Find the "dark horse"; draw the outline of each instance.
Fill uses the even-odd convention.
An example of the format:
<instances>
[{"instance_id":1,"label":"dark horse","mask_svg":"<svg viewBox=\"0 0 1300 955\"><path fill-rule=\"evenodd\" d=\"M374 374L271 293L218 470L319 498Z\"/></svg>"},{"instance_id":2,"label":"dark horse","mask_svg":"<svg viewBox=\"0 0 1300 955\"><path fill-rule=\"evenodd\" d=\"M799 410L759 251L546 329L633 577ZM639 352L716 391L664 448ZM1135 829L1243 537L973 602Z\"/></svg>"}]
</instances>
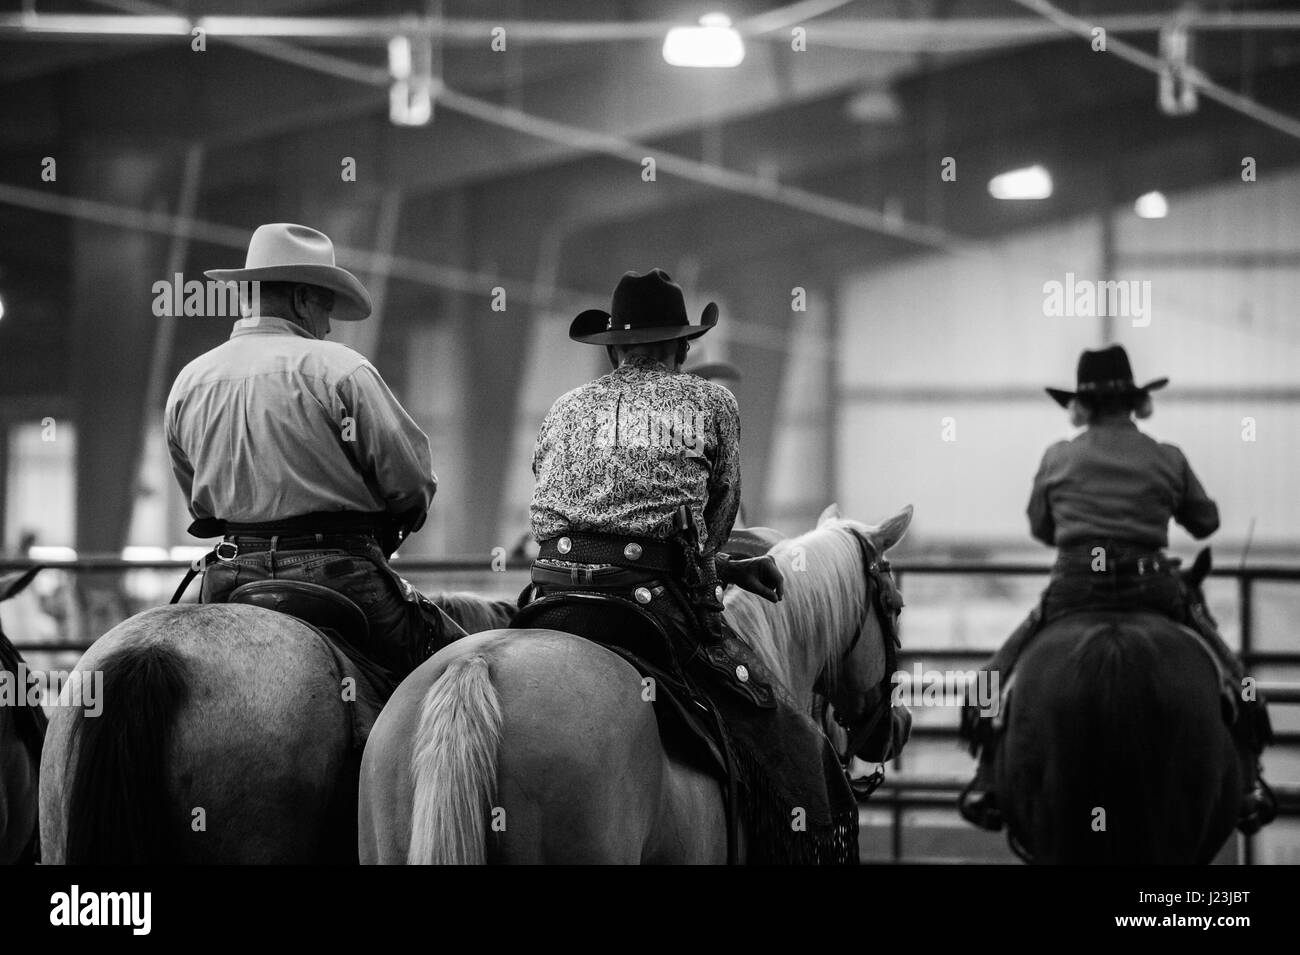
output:
<instances>
[{"instance_id":1,"label":"dark horse","mask_svg":"<svg viewBox=\"0 0 1300 955\"><path fill-rule=\"evenodd\" d=\"M24 659L0 628L0 679L10 684L16 705L0 705L0 864L35 863L38 857L37 796L39 766L47 723L43 709L38 705L26 705L27 688L19 678L19 666ZM0 603L16 595L26 587L41 568L35 567L21 573L0 577Z\"/></svg>"},{"instance_id":2,"label":"dark horse","mask_svg":"<svg viewBox=\"0 0 1300 955\"><path fill-rule=\"evenodd\" d=\"M1223 713L1219 670L1199 636L1172 620L1152 613L1083 612L1052 621L1028 644L1017 665L999 752L997 789L1013 849L1029 862L1049 864L1209 864L1234 829L1241 792L1240 765ZM1184 582L1196 591L1209 568L1208 551L1203 550Z\"/></svg>"}]
</instances>

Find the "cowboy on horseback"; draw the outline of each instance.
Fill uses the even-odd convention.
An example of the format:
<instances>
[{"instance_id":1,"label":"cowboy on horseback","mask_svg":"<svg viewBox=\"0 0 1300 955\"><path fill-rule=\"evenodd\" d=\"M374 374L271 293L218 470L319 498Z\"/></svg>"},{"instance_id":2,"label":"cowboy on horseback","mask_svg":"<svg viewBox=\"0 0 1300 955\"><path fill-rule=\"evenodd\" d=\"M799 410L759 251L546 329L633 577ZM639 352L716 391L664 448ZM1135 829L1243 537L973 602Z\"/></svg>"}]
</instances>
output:
<instances>
[{"instance_id":1,"label":"cowboy on horseback","mask_svg":"<svg viewBox=\"0 0 1300 955\"><path fill-rule=\"evenodd\" d=\"M464 633L388 566L388 558L405 536L421 527L437 486L428 440L366 358L344 345L325 341L331 322L364 320L371 313L371 298L357 277L335 265L333 245L325 234L300 225L278 223L259 226L250 241L245 268L206 271L213 280L258 282L258 312L237 320L229 340L192 361L178 375L165 406L166 437L174 471L195 520L190 529L197 537L224 535L204 573L202 599L206 603L224 602L239 585L270 578L318 584L352 599L370 623L368 642L354 649L378 669L388 691L434 650Z\"/></svg>"},{"instance_id":2,"label":"cowboy on horseback","mask_svg":"<svg viewBox=\"0 0 1300 955\"><path fill-rule=\"evenodd\" d=\"M1239 706L1232 732L1248 771L1238 827L1248 835L1276 817L1276 804L1259 775L1258 756L1272 734L1262 701L1240 693L1245 673L1241 662L1223 642L1206 608L1177 575L1177 562L1164 554L1170 518L1201 540L1219 528L1219 515L1179 447L1157 441L1139 430L1133 419L1149 417L1152 411L1151 392L1167 385L1167 377L1136 386L1126 351L1117 344L1098 351L1084 351L1078 362L1076 391L1047 388L1049 395L1070 413L1071 423L1086 429L1071 440L1058 442L1047 448L1035 479L1027 513L1034 538L1058 549L1058 557L1040 603L986 665L1007 687L1012 669L1026 642L1047 623L1069 613L1108 607L1161 613L1196 630L1213 652ZM963 714L962 734L981 755L976 776L959 800L959 811L969 822L995 832L1003 823L993 790L993 731L988 718L969 705Z\"/></svg>"},{"instance_id":3,"label":"cowboy on horseback","mask_svg":"<svg viewBox=\"0 0 1300 955\"><path fill-rule=\"evenodd\" d=\"M782 576L771 557L730 557L720 550L732 531L740 500L739 414L735 397L722 386L680 371L691 344L717 323L717 305L706 306L699 324L689 324L681 288L661 269L642 275L629 271L617 284L610 311L586 310L571 322L571 340L606 347L613 371L560 397L543 420L536 444L533 467L537 482L531 506L531 526L541 549L527 597L545 596L559 591L600 589L602 577L704 651L694 656L760 701L771 694L761 679L761 667L723 621L721 599L727 582L776 602L781 598Z\"/></svg>"}]
</instances>

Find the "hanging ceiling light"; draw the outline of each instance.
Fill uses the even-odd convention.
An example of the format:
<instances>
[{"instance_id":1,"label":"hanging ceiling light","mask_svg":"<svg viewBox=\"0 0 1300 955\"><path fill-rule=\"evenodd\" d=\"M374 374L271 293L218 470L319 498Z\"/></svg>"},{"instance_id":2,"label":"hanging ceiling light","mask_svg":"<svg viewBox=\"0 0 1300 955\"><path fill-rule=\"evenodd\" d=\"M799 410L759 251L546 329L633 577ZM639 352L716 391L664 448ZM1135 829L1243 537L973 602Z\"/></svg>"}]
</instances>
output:
<instances>
[{"instance_id":1,"label":"hanging ceiling light","mask_svg":"<svg viewBox=\"0 0 1300 955\"><path fill-rule=\"evenodd\" d=\"M671 28L666 35L663 47L663 57L669 65L697 68L729 68L737 66L743 61L745 53L741 35L732 27L729 17L719 13L713 13L700 17L699 26Z\"/></svg>"},{"instance_id":2,"label":"hanging ceiling light","mask_svg":"<svg viewBox=\"0 0 1300 955\"><path fill-rule=\"evenodd\" d=\"M1052 194L1053 186L1050 174L1043 166L1037 165L1011 170L991 178L988 185L989 193L995 198L1001 200L1036 200L1049 198Z\"/></svg>"},{"instance_id":3,"label":"hanging ceiling light","mask_svg":"<svg viewBox=\"0 0 1300 955\"><path fill-rule=\"evenodd\" d=\"M1135 201L1134 210L1137 216L1146 219L1158 219L1165 218L1168 214L1168 203L1166 198L1160 191L1152 191L1142 195Z\"/></svg>"},{"instance_id":4,"label":"hanging ceiling light","mask_svg":"<svg viewBox=\"0 0 1300 955\"><path fill-rule=\"evenodd\" d=\"M433 114L432 41L428 35L417 38L413 43L410 37L399 35L388 41L389 72L393 82L390 88L390 121L396 126L423 126L431 122Z\"/></svg>"}]
</instances>

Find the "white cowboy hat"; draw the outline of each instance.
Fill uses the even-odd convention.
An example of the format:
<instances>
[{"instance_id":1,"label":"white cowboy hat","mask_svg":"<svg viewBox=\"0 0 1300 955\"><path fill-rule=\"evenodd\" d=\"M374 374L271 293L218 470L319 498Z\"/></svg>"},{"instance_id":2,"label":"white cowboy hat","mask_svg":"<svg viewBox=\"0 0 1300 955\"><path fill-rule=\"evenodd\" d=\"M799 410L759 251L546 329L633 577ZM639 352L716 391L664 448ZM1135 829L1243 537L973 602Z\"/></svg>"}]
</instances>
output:
<instances>
[{"instance_id":1,"label":"white cowboy hat","mask_svg":"<svg viewBox=\"0 0 1300 955\"><path fill-rule=\"evenodd\" d=\"M325 234L305 226L288 223L273 223L259 226L250 239L245 266L241 269L220 269L205 271L205 277L222 281L278 281L308 284L330 289L336 294L335 307L330 317L339 321L358 321L368 317L372 310L371 298L361 282L351 272L336 266L333 244Z\"/></svg>"}]
</instances>

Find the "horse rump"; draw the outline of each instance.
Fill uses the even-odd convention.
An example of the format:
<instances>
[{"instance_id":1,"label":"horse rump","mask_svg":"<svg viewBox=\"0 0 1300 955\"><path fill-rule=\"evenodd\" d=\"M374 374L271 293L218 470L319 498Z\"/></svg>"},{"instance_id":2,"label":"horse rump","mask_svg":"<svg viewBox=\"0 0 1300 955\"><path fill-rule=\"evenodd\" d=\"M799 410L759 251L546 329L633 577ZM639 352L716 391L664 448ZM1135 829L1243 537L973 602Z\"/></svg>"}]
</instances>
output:
<instances>
[{"instance_id":1,"label":"horse rump","mask_svg":"<svg viewBox=\"0 0 1300 955\"><path fill-rule=\"evenodd\" d=\"M1010 833L1035 861L1076 864L1186 864L1208 861L1217 847L1213 833L1222 786L1205 767L1212 764L1223 737L1213 676L1191 661L1201 655L1193 639L1170 621L1144 615L1128 619L1062 621L1053 633L1042 632L1022 663L1010 721L1023 729L1009 745Z\"/></svg>"},{"instance_id":2,"label":"horse rump","mask_svg":"<svg viewBox=\"0 0 1300 955\"><path fill-rule=\"evenodd\" d=\"M160 642L131 644L108 658L102 666L104 706L98 715L90 718L83 712L76 715L64 778L70 780L66 804L66 863L71 864L156 864L168 862L171 856L170 813L167 796L166 756L178 712L188 697L187 665L176 650Z\"/></svg>"}]
</instances>

